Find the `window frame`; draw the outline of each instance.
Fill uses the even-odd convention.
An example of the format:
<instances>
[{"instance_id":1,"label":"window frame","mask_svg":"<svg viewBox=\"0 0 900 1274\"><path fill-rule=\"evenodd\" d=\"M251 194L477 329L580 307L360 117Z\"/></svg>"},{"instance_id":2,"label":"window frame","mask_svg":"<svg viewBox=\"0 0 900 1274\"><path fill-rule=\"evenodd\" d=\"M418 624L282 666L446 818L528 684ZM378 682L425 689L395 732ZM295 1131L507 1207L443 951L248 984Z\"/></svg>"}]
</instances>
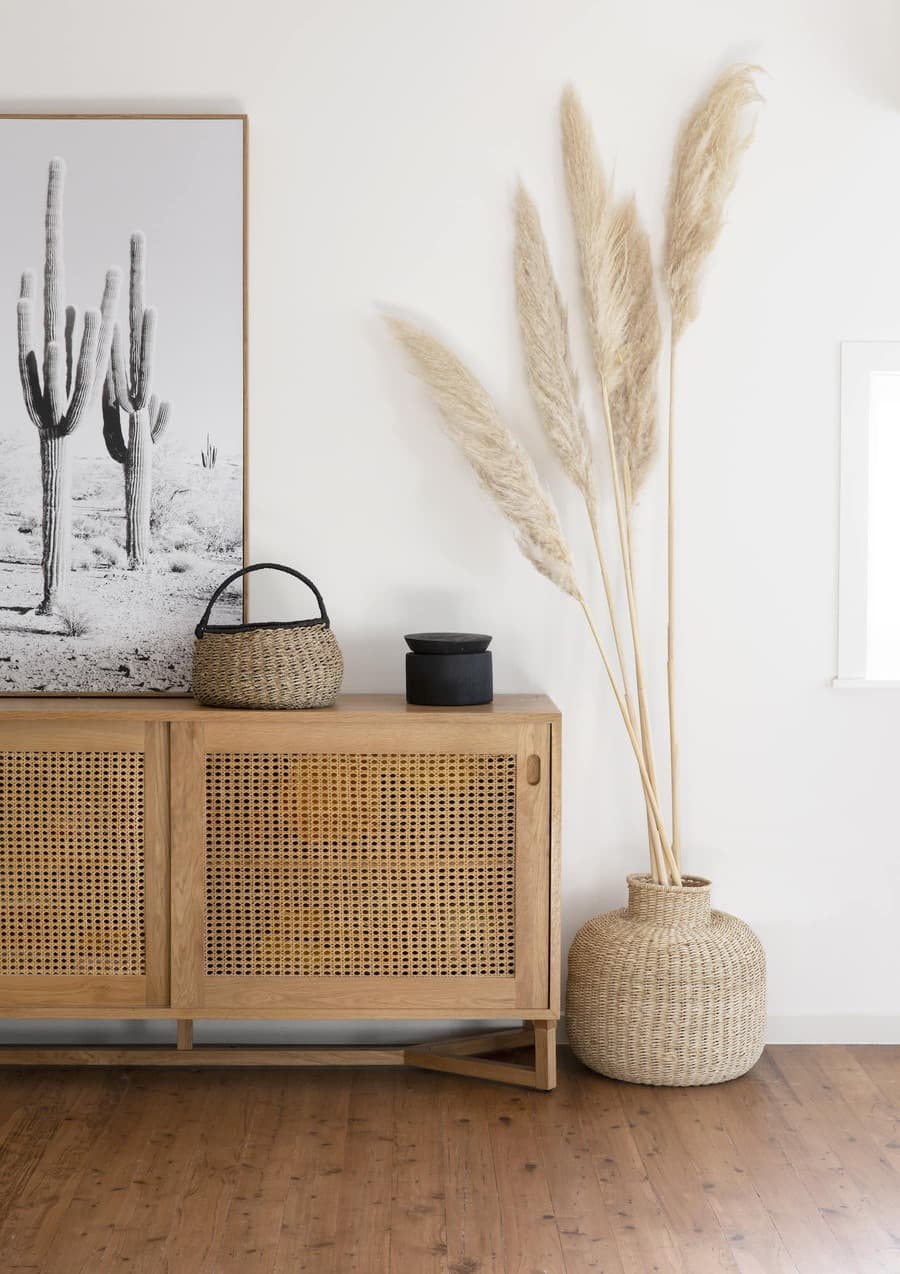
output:
<instances>
[{"instance_id":1,"label":"window frame","mask_svg":"<svg viewBox=\"0 0 900 1274\"><path fill-rule=\"evenodd\" d=\"M900 345L899 341L844 341L841 346L841 413L840 494L837 673L832 685L838 688L900 688L900 680L875 680L867 676L868 612L868 570L870 399L871 378L873 374L900 374Z\"/></svg>"}]
</instances>

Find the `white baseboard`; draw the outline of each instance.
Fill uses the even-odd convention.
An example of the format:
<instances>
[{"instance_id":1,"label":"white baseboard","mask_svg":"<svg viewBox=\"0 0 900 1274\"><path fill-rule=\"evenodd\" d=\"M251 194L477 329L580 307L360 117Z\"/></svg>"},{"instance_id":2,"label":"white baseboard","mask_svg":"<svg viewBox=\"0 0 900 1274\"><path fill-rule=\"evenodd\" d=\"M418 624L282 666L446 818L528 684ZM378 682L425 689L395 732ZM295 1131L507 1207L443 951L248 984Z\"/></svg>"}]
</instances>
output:
<instances>
[{"instance_id":1,"label":"white baseboard","mask_svg":"<svg viewBox=\"0 0 900 1274\"><path fill-rule=\"evenodd\" d=\"M864 1044L883 1045L900 1044L900 1014L895 1016L851 1015L790 1016L768 1016L766 1042L770 1044ZM564 1015L560 1022L559 1041L563 1043L567 1042Z\"/></svg>"},{"instance_id":2,"label":"white baseboard","mask_svg":"<svg viewBox=\"0 0 900 1274\"><path fill-rule=\"evenodd\" d=\"M892 1016L849 1015L795 1016L768 1016L767 1044L900 1044L900 1014Z\"/></svg>"}]
</instances>

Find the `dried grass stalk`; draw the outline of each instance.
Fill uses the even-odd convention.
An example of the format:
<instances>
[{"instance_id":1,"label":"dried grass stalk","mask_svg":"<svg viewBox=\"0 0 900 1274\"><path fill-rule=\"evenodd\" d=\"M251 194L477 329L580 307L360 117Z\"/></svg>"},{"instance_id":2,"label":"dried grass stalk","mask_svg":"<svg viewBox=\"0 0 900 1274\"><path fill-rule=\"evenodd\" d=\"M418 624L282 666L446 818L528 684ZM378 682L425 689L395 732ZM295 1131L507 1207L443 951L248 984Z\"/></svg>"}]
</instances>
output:
<instances>
[{"instance_id":1,"label":"dried grass stalk","mask_svg":"<svg viewBox=\"0 0 900 1274\"><path fill-rule=\"evenodd\" d=\"M620 468L628 467L633 492L637 494L645 478L657 444L656 376L660 345L660 325L650 245L633 197L614 204L588 117L573 87L566 88L561 103L562 143L567 186L579 252L586 315L596 373L610 399L615 440Z\"/></svg>"},{"instance_id":2,"label":"dried grass stalk","mask_svg":"<svg viewBox=\"0 0 900 1274\"><path fill-rule=\"evenodd\" d=\"M389 317L386 322L413 360L420 378L425 382L443 416L449 436L460 446L480 481L515 528L518 547L538 571L571 596L581 601L570 550L562 531L553 501L542 485L531 460L501 418L494 403L477 379L452 352L434 337L411 322Z\"/></svg>"},{"instance_id":3,"label":"dried grass stalk","mask_svg":"<svg viewBox=\"0 0 900 1274\"><path fill-rule=\"evenodd\" d=\"M621 374L610 398L614 437L621 470L628 475L629 490L626 503L630 506L645 480L658 445L658 418L657 385L661 334L653 265L649 237L640 219L635 199L631 197L619 206L616 213L626 251L624 288L626 309Z\"/></svg>"},{"instance_id":4,"label":"dried grass stalk","mask_svg":"<svg viewBox=\"0 0 900 1274\"><path fill-rule=\"evenodd\" d=\"M537 208L524 187L519 186L515 206L515 276L517 308L531 393L545 430L565 472L583 494L592 530L616 653L627 715L633 729L639 729L629 687L629 675L616 614L615 600L599 529L592 446L581 401L577 374L572 361L566 309L554 275ZM630 433L628 454L637 458L643 475L652 448L647 412L655 412L655 359L658 353L659 331L649 247L632 202L630 232L638 244L632 255L645 251L641 261L641 286L631 304L642 322L641 301L646 305L647 285L653 304L653 328L645 324L656 340L635 345L635 361L629 355L621 385L623 417L628 422ZM648 829L654 878L659 878L658 844L652 813L648 802ZM645 366L653 355L653 394L650 402L645 383ZM651 756L645 752L649 772L652 780ZM645 731L647 714L641 713Z\"/></svg>"},{"instance_id":5,"label":"dried grass stalk","mask_svg":"<svg viewBox=\"0 0 900 1274\"><path fill-rule=\"evenodd\" d=\"M515 527L519 548L538 571L579 602L586 616L634 752L647 804L658 834L663 855L672 870L674 862L656 792L650 780L639 739L585 599L577 583L570 551L561 529L554 504L542 486L530 458L506 427L489 395L462 362L438 340L411 322L390 317L386 319L394 334L412 358L421 379L425 382L443 415L449 435L459 444L482 484Z\"/></svg>"},{"instance_id":6,"label":"dried grass stalk","mask_svg":"<svg viewBox=\"0 0 900 1274\"><path fill-rule=\"evenodd\" d=\"M552 267L537 208L525 188L520 185L515 202L515 278L517 307L529 383L534 401L549 439L567 475L592 504L596 501L592 445L580 397L579 381L571 357L567 313Z\"/></svg>"},{"instance_id":7,"label":"dried grass stalk","mask_svg":"<svg viewBox=\"0 0 900 1274\"><path fill-rule=\"evenodd\" d=\"M745 123L744 108L762 100L754 78L761 68L739 63L723 71L704 100L685 121L677 140L668 197L664 273L671 306L673 343L677 343L689 323L697 316L702 269L723 228L725 203L736 181L739 159L752 140L753 128Z\"/></svg>"},{"instance_id":8,"label":"dried grass stalk","mask_svg":"<svg viewBox=\"0 0 900 1274\"><path fill-rule=\"evenodd\" d=\"M595 368L599 379L604 381L610 394L615 391L622 368L622 351L625 344L628 306L626 286L628 246L624 236L624 224L611 204L611 194L589 119L574 89L570 85L564 92L561 104L561 127L566 181L580 258L586 316Z\"/></svg>"},{"instance_id":9,"label":"dried grass stalk","mask_svg":"<svg viewBox=\"0 0 900 1274\"><path fill-rule=\"evenodd\" d=\"M670 303L672 328L669 355L667 550L667 676L672 814L672 846L676 860L680 860L680 796L678 742L675 705L676 653L674 415L676 348L685 329L697 317L703 267L723 228L725 203L735 183L740 157L752 140L753 128L745 123L745 108L762 100L754 79L760 68L738 63L721 74L702 103L687 117L676 142L667 206L664 275Z\"/></svg>"},{"instance_id":10,"label":"dried grass stalk","mask_svg":"<svg viewBox=\"0 0 900 1274\"><path fill-rule=\"evenodd\" d=\"M561 104L562 143L568 193L579 251L585 308L595 368L604 405L604 418L631 627L642 754L654 792L653 753L630 559L630 540L627 523L631 499L625 500L624 489L635 494L646 477L658 441L656 386L660 339L659 317L649 241L632 198L614 205L589 120L573 88L566 89ZM651 830L651 857L655 875L680 882L675 862L662 837L658 863Z\"/></svg>"}]
</instances>

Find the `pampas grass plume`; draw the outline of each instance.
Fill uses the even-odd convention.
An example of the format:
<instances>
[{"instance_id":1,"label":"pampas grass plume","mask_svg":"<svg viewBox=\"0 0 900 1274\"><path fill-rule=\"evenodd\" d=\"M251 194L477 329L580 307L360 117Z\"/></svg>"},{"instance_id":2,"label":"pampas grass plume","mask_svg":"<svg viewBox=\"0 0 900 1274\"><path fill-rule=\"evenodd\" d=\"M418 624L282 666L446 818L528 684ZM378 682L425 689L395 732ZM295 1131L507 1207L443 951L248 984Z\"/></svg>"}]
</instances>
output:
<instances>
[{"instance_id":1,"label":"pampas grass plume","mask_svg":"<svg viewBox=\"0 0 900 1274\"><path fill-rule=\"evenodd\" d=\"M517 309L530 389L544 428L565 472L592 505L596 499L595 490L592 445L580 397L579 381L572 360L566 309L552 267L537 208L525 188L520 184L515 201L515 280Z\"/></svg>"},{"instance_id":2,"label":"pampas grass plume","mask_svg":"<svg viewBox=\"0 0 900 1274\"><path fill-rule=\"evenodd\" d=\"M635 199L631 197L618 206L616 216L625 250L623 254L625 310L621 373L610 397L613 431L617 453L623 473L627 473L628 496L633 501L645 479L658 445L657 381L661 334L653 264L648 234L640 219Z\"/></svg>"},{"instance_id":3,"label":"pampas grass plume","mask_svg":"<svg viewBox=\"0 0 900 1274\"><path fill-rule=\"evenodd\" d=\"M761 68L738 63L721 74L706 97L685 120L676 143L668 196L664 274L671 304L673 342L677 342L698 313L702 269L718 239L724 223L724 205L736 182L739 160L752 139L753 128L745 123L745 108L762 100L754 79Z\"/></svg>"},{"instance_id":4,"label":"pampas grass plume","mask_svg":"<svg viewBox=\"0 0 900 1274\"><path fill-rule=\"evenodd\" d=\"M633 197L614 203L587 114L573 87L566 88L561 101L562 146L568 194L579 251L586 318L597 375L609 398L616 451L621 470L627 470L632 495L636 494L647 473L657 445L656 377L660 345L660 326L650 245Z\"/></svg>"},{"instance_id":5,"label":"pampas grass plume","mask_svg":"<svg viewBox=\"0 0 900 1274\"><path fill-rule=\"evenodd\" d=\"M588 117L574 89L570 85L564 92L561 104L561 127L566 183L579 251L586 318L596 372L609 394L613 393L621 373L627 306L625 296L622 263L628 249L622 238L622 225L611 205L610 191Z\"/></svg>"},{"instance_id":6,"label":"pampas grass plume","mask_svg":"<svg viewBox=\"0 0 900 1274\"><path fill-rule=\"evenodd\" d=\"M569 547L563 534L555 506L542 485L530 458L514 437L482 385L455 354L425 330L408 321L388 316L385 322L411 358L421 380L426 384L444 419L448 435L459 445L480 481L515 528L518 547L537 570L570 596L581 599Z\"/></svg>"}]
</instances>

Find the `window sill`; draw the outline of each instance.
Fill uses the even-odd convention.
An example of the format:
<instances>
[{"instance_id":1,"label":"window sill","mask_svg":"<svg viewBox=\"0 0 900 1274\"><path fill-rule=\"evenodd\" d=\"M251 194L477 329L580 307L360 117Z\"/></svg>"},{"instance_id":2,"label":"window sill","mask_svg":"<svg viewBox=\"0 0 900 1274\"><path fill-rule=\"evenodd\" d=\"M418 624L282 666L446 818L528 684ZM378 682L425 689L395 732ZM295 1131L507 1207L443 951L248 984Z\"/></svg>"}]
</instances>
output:
<instances>
[{"instance_id":1,"label":"window sill","mask_svg":"<svg viewBox=\"0 0 900 1274\"><path fill-rule=\"evenodd\" d=\"M835 677L831 682L832 688L840 690L900 690L900 680L877 680L861 678Z\"/></svg>"}]
</instances>

